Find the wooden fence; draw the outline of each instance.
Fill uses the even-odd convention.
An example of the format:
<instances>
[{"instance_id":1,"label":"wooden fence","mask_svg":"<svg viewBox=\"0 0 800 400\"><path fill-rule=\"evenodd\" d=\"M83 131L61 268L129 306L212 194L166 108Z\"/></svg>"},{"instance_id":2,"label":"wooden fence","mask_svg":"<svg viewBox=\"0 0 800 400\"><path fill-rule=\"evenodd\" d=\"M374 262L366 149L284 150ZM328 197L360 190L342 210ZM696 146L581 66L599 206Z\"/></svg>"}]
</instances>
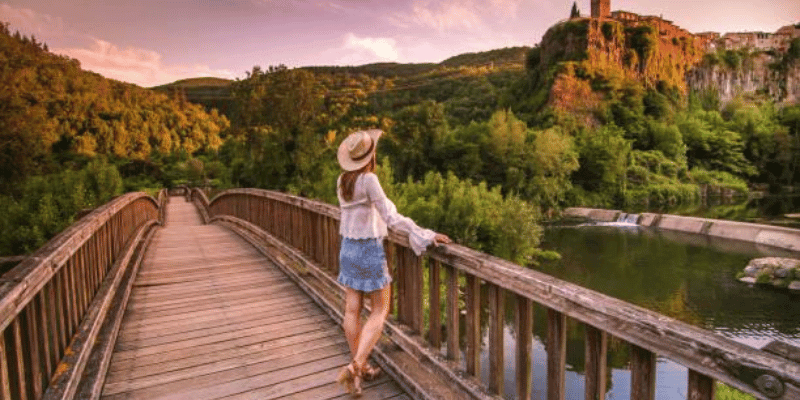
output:
<instances>
[{"instance_id":1,"label":"wooden fence","mask_svg":"<svg viewBox=\"0 0 800 400\"><path fill-rule=\"evenodd\" d=\"M458 245L448 245L418 257L411 251L406 238L391 231L385 246L393 279L393 314L398 322L416 334L424 349L415 351L417 357L427 357L426 363L479 399L503 397L505 372L503 319L506 303L512 302L518 332L515 351L516 399L530 399L532 389L531 368L533 309L541 309L546 313L547 395L548 400L565 399L565 382L568 318L585 326L585 399L604 399L606 394L607 355L610 336L630 345L631 399L655 400L656 355L661 355L688 368L687 394L690 400L710 400L714 398L714 379L764 399L800 399L800 365L781 357L749 347L685 323L489 255ZM260 229L298 250L313 263L335 277L337 271L339 240L338 226L339 209L328 204L280 193L253 189L236 189L221 193L209 202L202 192L194 189L190 196L207 214L204 219L242 219L250 229ZM488 302L488 351L489 381L481 381L481 307ZM461 336L459 320L463 310L466 332ZM487 299L481 299L482 284L486 286ZM426 273L429 281L424 296ZM444 335L438 328L446 325Z\"/></svg>"},{"instance_id":2,"label":"wooden fence","mask_svg":"<svg viewBox=\"0 0 800 400\"><path fill-rule=\"evenodd\" d=\"M158 201L143 193L131 193L118 197L87 215L61 233L0 278L0 391L0 399L73 398L90 357L91 352L112 298L118 293L119 282L129 263L134 248L153 225L159 222L167 199L166 192L161 191Z\"/></svg>"}]
</instances>

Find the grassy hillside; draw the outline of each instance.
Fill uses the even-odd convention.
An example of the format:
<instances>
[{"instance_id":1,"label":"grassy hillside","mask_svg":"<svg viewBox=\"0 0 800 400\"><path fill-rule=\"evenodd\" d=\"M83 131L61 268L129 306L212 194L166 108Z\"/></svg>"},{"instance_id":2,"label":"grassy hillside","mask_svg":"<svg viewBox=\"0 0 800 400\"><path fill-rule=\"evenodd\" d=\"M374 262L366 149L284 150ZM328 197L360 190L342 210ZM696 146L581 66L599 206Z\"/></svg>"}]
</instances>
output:
<instances>
[{"instance_id":1,"label":"grassy hillside","mask_svg":"<svg viewBox=\"0 0 800 400\"><path fill-rule=\"evenodd\" d=\"M151 88L158 90L168 89L176 87L186 88L207 87L227 87L234 81L232 80L214 77L201 77L199 78L192 78L180 80L172 83L158 86Z\"/></svg>"},{"instance_id":2,"label":"grassy hillside","mask_svg":"<svg viewBox=\"0 0 800 400\"><path fill-rule=\"evenodd\" d=\"M311 66L296 68L320 76L326 76L328 80L336 83L329 88L337 91L353 89L353 80L377 80L384 83L364 90L384 107L396 108L427 99L445 102L454 97L474 96L483 97L496 91L496 86L505 86L511 78L518 78L524 68L525 57L531 48L522 46L491 50L483 52L467 53L451 57L439 63L374 63L357 66ZM202 104L208 109L215 108L229 116L232 111L231 92L234 81L217 78L195 78L182 80L152 88L175 97ZM486 111L482 117L489 117ZM468 115L466 121L473 115Z\"/></svg>"}]
</instances>

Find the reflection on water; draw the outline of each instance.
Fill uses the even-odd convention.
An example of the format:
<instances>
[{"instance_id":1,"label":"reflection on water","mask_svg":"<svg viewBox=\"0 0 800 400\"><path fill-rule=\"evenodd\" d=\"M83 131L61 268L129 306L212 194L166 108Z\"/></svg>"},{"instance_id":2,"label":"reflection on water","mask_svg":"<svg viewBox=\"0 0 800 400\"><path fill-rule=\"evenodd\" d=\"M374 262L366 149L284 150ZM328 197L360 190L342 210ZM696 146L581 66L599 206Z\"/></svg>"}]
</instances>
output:
<instances>
[{"instance_id":1,"label":"reflection on water","mask_svg":"<svg viewBox=\"0 0 800 400\"><path fill-rule=\"evenodd\" d=\"M548 274L716 332L727 337L754 347L761 347L774 339L800 345L800 297L786 291L751 287L736 281L735 276L752 258L770 256L799 256L790 252L758 247L754 244L640 227L598 226L552 227L546 229L543 247L558 251L562 256L561 260L547 263L533 268ZM584 327L569 319L567 350L567 399L582 400L584 396ZM612 339L609 350L608 399L629 399L630 375L628 369L628 345ZM544 346L547 325L546 310L537 306L534 311L533 380L533 399L546 399L546 353ZM660 357L658 361L656 398L660 400L686 399L687 371L684 367ZM507 299L505 338L506 398L515 399L514 367L515 362L514 345L517 334L514 324L513 302ZM482 380L488 382L488 324L483 320ZM484 320L488 310L484 308Z\"/></svg>"},{"instance_id":2,"label":"reflection on water","mask_svg":"<svg viewBox=\"0 0 800 400\"><path fill-rule=\"evenodd\" d=\"M560 261L548 263L535 268L546 273L620 299L654 310L685 322L718 332L733 339L759 348L775 338L800 344L800 304L798 297L785 290L750 287L737 281L734 277L752 258L770 256L799 257L794 253L743 242L648 228L622 229L598 226L594 227L552 227L545 232L544 247L558 251L563 256Z\"/></svg>"}]
</instances>

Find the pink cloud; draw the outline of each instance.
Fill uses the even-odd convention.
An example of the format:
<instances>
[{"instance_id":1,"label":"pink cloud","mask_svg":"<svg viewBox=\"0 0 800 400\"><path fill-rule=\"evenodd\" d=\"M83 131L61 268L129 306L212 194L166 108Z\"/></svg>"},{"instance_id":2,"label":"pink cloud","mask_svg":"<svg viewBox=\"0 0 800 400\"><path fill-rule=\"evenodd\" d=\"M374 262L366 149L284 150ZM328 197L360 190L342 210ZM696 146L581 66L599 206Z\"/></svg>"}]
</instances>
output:
<instances>
[{"instance_id":1,"label":"pink cloud","mask_svg":"<svg viewBox=\"0 0 800 400\"><path fill-rule=\"evenodd\" d=\"M230 70L216 70L204 65L164 65L160 54L152 50L130 47L121 49L109 42L93 38L94 42L90 48L78 48L54 49L53 51L79 60L83 69L96 72L106 77L147 87L168 83L181 79L211 76L232 79L236 78Z\"/></svg>"},{"instance_id":2,"label":"pink cloud","mask_svg":"<svg viewBox=\"0 0 800 400\"><path fill-rule=\"evenodd\" d=\"M397 42L393 39L385 38L359 38L352 33L348 33L345 39L345 49L365 50L383 60L390 61L397 61L399 57L397 49L395 47Z\"/></svg>"},{"instance_id":3,"label":"pink cloud","mask_svg":"<svg viewBox=\"0 0 800 400\"><path fill-rule=\"evenodd\" d=\"M26 35L33 35L39 39L55 36L65 36L64 22L60 17L56 17L46 14L39 13L33 10L25 8L16 8L6 3L0 3L0 21L7 22L12 31L19 31Z\"/></svg>"},{"instance_id":4,"label":"pink cloud","mask_svg":"<svg viewBox=\"0 0 800 400\"><path fill-rule=\"evenodd\" d=\"M435 4L419 1L415 2L410 13L397 13L390 17L390 21L394 24L404 28L408 28L414 26L421 26L435 29L441 31L453 29L473 29L482 25L481 20L474 8L469 2L457 0L451 0Z\"/></svg>"}]
</instances>

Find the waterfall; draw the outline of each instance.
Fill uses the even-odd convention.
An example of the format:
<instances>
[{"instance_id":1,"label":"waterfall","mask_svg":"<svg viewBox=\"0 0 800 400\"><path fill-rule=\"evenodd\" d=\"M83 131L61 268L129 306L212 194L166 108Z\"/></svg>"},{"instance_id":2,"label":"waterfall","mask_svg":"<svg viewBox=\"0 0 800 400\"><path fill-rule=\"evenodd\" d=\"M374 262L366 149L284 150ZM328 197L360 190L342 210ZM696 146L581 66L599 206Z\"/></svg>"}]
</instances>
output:
<instances>
[{"instance_id":1,"label":"waterfall","mask_svg":"<svg viewBox=\"0 0 800 400\"><path fill-rule=\"evenodd\" d=\"M621 213L616 222L621 224L632 225L637 225L638 223L639 218L639 214L635 214Z\"/></svg>"}]
</instances>

